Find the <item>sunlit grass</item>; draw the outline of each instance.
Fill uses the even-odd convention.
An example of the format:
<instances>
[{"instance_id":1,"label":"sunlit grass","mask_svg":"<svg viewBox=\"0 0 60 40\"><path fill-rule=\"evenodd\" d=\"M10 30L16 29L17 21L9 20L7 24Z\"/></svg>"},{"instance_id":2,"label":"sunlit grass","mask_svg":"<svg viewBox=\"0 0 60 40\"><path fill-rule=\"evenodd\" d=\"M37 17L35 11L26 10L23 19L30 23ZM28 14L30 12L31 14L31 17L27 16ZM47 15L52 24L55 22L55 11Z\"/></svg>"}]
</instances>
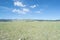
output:
<instances>
[{"instance_id":1,"label":"sunlit grass","mask_svg":"<svg viewBox=\"0 0 60 40\"><path fill-rule=\"evenodd\" d=\"M20 40L18 39L23 40L60 40L60 22L48 22L50 21L46 22L48 21L36 22L32 22L18 21L14 21L12 22L0 22L0 40Z\"/></svg>"}]
</instances>

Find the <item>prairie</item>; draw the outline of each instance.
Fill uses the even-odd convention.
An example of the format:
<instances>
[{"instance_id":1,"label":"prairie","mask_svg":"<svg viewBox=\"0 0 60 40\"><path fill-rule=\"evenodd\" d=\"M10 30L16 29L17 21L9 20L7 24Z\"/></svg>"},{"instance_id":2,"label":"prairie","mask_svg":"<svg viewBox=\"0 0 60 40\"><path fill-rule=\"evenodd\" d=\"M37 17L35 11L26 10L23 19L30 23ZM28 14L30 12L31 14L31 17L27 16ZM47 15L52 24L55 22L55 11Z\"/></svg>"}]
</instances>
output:
<instances>
[{"instance_id":1,"label":"prairie","mask_svg":"<svg viewBox=\"0 0 60 40\"><path fill-rule=\"evenodd\" d=\"M54 21L50 22L52 21L35 21L31 22L21 21L13 21L11 22L0 22L0 40L60 40L60 21L55 21L57 22Z\"/></svg>"}]
</instances>

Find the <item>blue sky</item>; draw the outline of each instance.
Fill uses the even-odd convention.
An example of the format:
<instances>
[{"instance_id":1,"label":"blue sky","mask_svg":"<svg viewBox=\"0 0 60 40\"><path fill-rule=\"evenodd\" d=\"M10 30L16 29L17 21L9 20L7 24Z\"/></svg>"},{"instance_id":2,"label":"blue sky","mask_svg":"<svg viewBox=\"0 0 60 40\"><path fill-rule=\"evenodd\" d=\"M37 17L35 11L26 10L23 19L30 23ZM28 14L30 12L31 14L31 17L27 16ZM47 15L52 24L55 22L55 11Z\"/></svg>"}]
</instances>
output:
<instances>
[{"instance_id":1,"label":"blue sky","mask_svg":"<svg viewBox=\"0 0 60 40\"><path fill-rule=\"evenodd\" d=\"M0 19L44 19L49 20L60 19L60 0L0 0Z\"/></svg>"}]
</instances>

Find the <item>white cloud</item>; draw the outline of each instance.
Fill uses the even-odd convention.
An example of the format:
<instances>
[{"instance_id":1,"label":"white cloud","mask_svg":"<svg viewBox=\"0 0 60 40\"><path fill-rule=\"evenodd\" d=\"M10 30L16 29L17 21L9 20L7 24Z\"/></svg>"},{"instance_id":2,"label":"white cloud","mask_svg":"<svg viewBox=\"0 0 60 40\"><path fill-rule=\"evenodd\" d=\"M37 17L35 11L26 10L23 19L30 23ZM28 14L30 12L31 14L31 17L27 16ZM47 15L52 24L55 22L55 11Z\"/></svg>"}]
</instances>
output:
<instances>
[{"instance_id":1,"label":"white cloud","mask_svg":"<svg viewBox=\"0 0 60 40\"><path fill-rule=\"evenodd\" d=\"M20 14L25 14L29 12L30 10L25 8L21 9L23 10L17 9L12 10L12 12Z\"/></svg>"},{"instance_id":2,"label":"white cloud","mask_svg":"<svg viewBox=\"0 0 60 40\"><path fill-rule=\"evenodd\" d=\"M18 14L27 14L23 11L18 9L14 9L14 10L11 11Z\"/></svg>"},{"instance_id":3,"label":"white cloud","mask_svg":"<svg viewBox=\"0 0 60 40\"><path fill-rule=\"evenodd\" d=\"M29 6L24 4L20 1L16 1L16 0L14 2L14 6L17 6L21 8L22 9L13 9L12 12L20 14L25 14L29 12L32 13L41 13L40 9L39 11L33 11L35 12L32 11L28 8L26 8L27 6L31 8L35 8L39 6L35 4L36 5L33 5Z\"/></svg>"},{"instance_id":4,"label":"white cloud","mask_svg":"<svg viewBox=\"0 0 60 40\"><path fill-rule=\"evenodd\" d=\"M16 1L14 2L14 6L26 7L24 6L27 6L22 3L23 2Z\"/></svg>"},{"instance_id":5,"label":"white cloud","mask_svg":"<svg viewBox=\"0 0 60 40\"><path fill-rule=\"evenodd\" d=\"M41 13L41 11L37 11L34 13Z\"/></svg>"},{"instance_id":6,"label":"white cloud","mask_svg":"<svg viewBox=\"0 0 60 40\"><path fill-rule=\"evenodd\" d=\"M30 10L26 8L23 8L24 13L25 12L29 12Z\"/></svg>"},{"instance_id":7,"label":"white cloud","mask_svg":"<svg viewBox=\"0 0 60 40\"><path fill-rule=\"evenodd\" d=\"M29 7L34 8L38 6L36 5L33 5Z\"/></svg>"}]
</instances>

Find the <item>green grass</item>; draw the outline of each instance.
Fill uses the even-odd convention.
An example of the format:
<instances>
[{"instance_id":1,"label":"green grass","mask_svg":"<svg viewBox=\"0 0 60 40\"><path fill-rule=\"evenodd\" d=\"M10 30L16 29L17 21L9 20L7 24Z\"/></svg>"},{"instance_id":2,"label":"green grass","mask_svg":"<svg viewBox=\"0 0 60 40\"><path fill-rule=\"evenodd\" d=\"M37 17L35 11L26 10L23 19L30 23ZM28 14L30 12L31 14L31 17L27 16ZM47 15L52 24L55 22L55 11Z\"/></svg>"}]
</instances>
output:
<instances>
[{"instance_id":1,"label":"green grass","mask_svg":"<svg viewBox=\"0 0 60 40\"><path fill-rule=\"evenodd\" d=\"M18 21L14 21L12 22L0 22L0 40L20 40L18 39L25 40L60 40L60 22L51 22L47 21L37 22L32 22Z\"/></svg>"}]
</instances>

